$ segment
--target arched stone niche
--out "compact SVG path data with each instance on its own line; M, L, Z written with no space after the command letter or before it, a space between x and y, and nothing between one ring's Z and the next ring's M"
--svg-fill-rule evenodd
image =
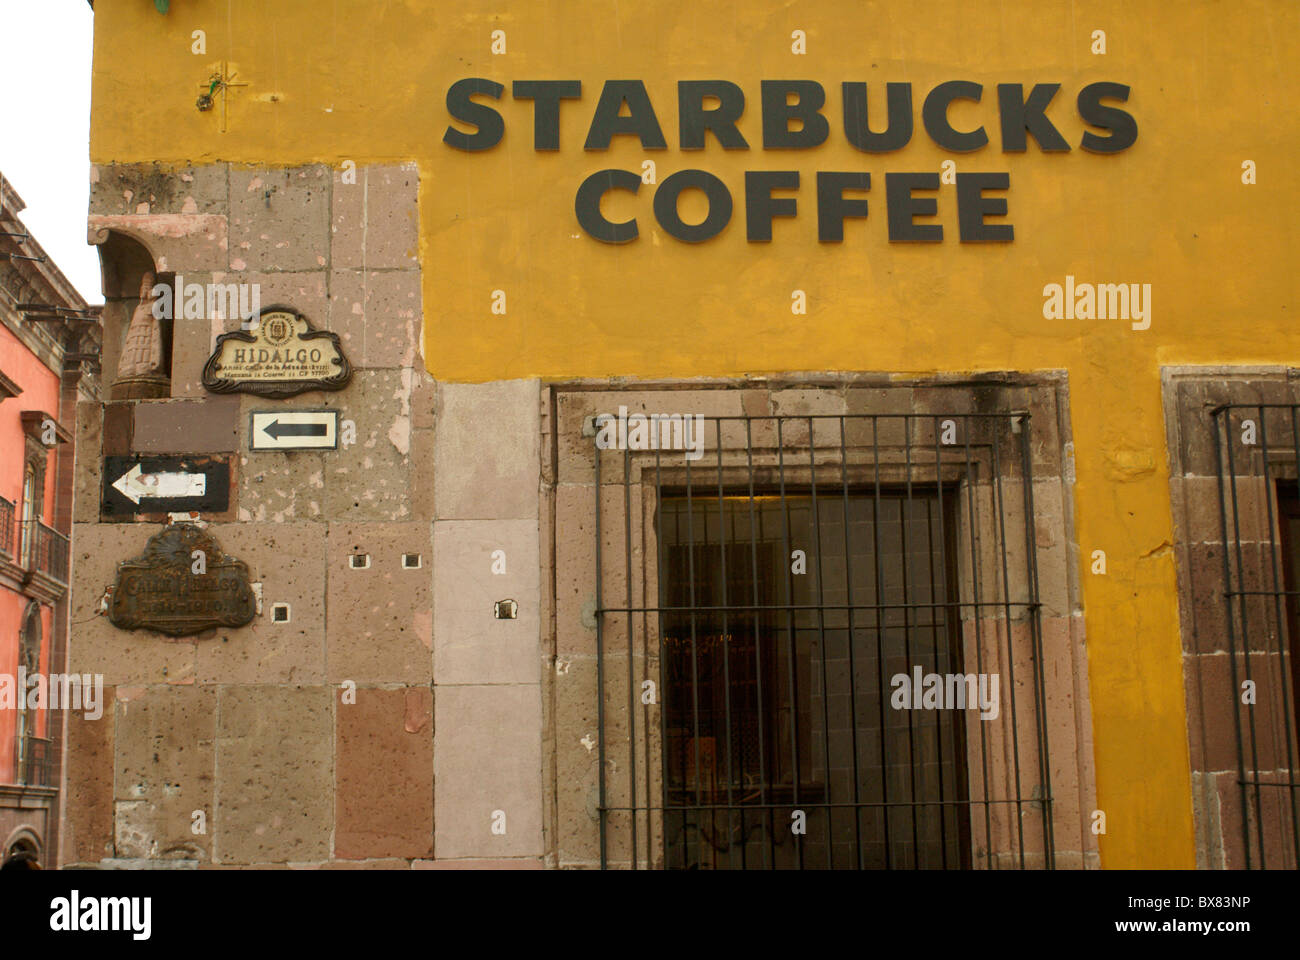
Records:
M23 869L39 869L42 853L42 844L40 838L31 826L22 826L13 832L4 842L3 849L0 849L0 869L10 870Z
M170 316L155 320L158 330L158 356L145 370L139 360L139 342L148 340L149 306L145 281L152 276L148 289L157 284L171 284L175 278L172 273L157 271L153 254L141 239L116 229L91 230L89 240L99 250L102 288L104 297L103 320L102 372L110 391L110 400L169 398L173 347L173 321ZM131 369L123 369L124 352L133 361ZM133 317L137 328L132 330Z

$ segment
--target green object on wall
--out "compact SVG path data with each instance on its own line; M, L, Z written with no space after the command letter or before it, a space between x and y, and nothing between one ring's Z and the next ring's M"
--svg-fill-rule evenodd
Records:
M165 14L168 12L170 0L154 0L156 9L161 13Z

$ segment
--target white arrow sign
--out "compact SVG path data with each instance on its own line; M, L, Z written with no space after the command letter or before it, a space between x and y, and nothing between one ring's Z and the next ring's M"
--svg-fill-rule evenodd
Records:
M206 493L206 475L201 473L165 472L143 474L138 463L111 485L133 503L138 504L142 498L166 499L200 497Z

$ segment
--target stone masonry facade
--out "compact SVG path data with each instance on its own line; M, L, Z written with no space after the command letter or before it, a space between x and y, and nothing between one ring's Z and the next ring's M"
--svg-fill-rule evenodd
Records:
M1066 377L1060 373L990 375L981 382L852 374L709 382L436 383L425 370L418 208L420 186L415 165L257 169L222 164L168 170L150 165L101 165L93 170L89 239L100 246L106 276L103 367L110 384L143 270L192 283L259 284L262 305L288 305L338 337L356 372L344 390L307 392L287 400L205 392L200 373L219 335L239 328L236 316L176 317L171 339L170 397L79 404L70 669L104 675L107 705L102 720L69 716L64 865L300 868L591 867L600 865L592 743L599 697L609 699L606 737L627 744L619 689L599 689L594 660L594 581L623 574L597 566L589 505L598 494L616 512L622 476L596 477L586 419L619 406L753 417L1024 410L1033 416L1033 513L1013 504L1038 544L1045 674L1042 720L1049 740L1057 866L1096 867L1098 846L1088 824L1095 797L1086 661L1072 505L1073 470ZM192 517L233 556L248 564L260 609L250 625L179 638L116 628L103 614L118 563L138 555L169 517L145 513L130 523L102 511L103 458L133 454L201 455L227 459L232 472L228 510ZM336 408L356 440L322 452L250 452L251 411ZM1011 865L1013 834L1041 847L1030 810L1016 830L1001 812L975 841L995 865ZM1026 624L990 614L982 629L1028 678L1031 647ZM638 558L654 555L642 498L635 521ZM1031 715L998 735L1032 740ZM881 440L896 463L907 443L891 435ZM644 761L662 747L643 739L632 745ZM987 511L993 494L987 480L973 494ZM613 843L609 865L627 865L628 851ZM622 556L616 529L603 562ZM995 564L991 534L977 562ZM969 646L979 629L962 626Z
M170 398L80 405L71 669L104 674L108 706L101 721L70 718L65 865L340 866L540 865L542 856L537 544L539 410L536 383L438 387L425 371L417 215L419 182L415 165L362 167L353 176L318 165L288 170L217 165L178 169L133 165L94 168L89 235L104 259L107 333L102 363L110 381L136 292L142 249L161 280L183 275L184 283L259 284L261 304L292 305L316 327L336 333L356 372L343 392L310 391L288 400L206 394L200 373L218 335L238 328L236 316L174 320ZM167 516L144 516L137 523L105 522L100 501L102 458L135 453L212 455L232 462L229 511L198 517L227 553L249 564L262 609L250 626L173 640L151 631L119 631L103 614L102 600L118 563L137 555ZM332 409L355 426L355 441L328 452L249 452L250 409ZM492 603L507 596L519 602L517 620L492 620ZM490 552L506 549L509 571L484 583ZM275 622L269 609L287 603L287 620ZM505 832L492 832L496 811L504 812Z

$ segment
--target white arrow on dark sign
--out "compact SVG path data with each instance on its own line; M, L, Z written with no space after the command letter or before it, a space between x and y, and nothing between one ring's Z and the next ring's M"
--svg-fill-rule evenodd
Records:
M135 463L128 472L113 482L112 486L133 503L138 504L144 498L161 499L196 498L206 494L206 475L202 473L170 472L143 473L139 463Z

